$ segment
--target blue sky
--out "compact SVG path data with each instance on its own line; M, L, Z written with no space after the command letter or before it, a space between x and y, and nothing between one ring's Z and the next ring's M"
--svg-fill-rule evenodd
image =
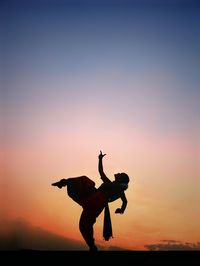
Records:
M67 105L70 110L74 104L79 106L89 101L95 104L104 106L104 110L109 111L112 117L118 112L126 117L138 114L137 119L146 124L150 122L149 109L153 112L161 112L156 130L160 127L170 124L174 127L194 126L193 118L199 110L197 98L199 94L198 88L199 52L199 24L198 9L194 8L193 2L184 1L176 1L170 4L165 1L153 1L147 5L147 1L126 1L124 5L120 0L116 3L112 1L93 4L89 1L77 1L73 2L67 1L31 1L29 6L23 1L10 1L3 18L4 22L3 55L4 61L4 79L6 86L6 98L8 102L7 115L11 112L15 121L18 113L26 108L31 109L44 108L57 102L62 106ZM59 85L51 86L52 80ZM156 80L160 80L160 84L156 84ZM37 85L30 85L38 81Z

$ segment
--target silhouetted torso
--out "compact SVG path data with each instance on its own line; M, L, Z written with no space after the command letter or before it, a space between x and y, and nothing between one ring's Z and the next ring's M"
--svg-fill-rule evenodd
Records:
M103 192L106 196L106 197L108 200L108 202L110 202L114 201L122 196L124 192L123 188L118 184L114 182L106 182L108 183L104 183L98 188L98 192L99 191Z

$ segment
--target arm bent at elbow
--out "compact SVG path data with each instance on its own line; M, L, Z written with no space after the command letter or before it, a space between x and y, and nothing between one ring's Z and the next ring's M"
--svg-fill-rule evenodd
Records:
M125 194L123 194L121 198L122 202L122 204L121 208L117 208L115 212L116 213L118 213L123 214L127 206L128 201L127 200Z

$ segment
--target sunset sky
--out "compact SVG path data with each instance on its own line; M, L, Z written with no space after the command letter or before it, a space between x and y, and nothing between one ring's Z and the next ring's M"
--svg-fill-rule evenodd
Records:
M1 149L0 153L1 183L0 218L7 221L23 220L32 225L70 239L81 241L85 245L78 228L81 207L67 196L65 189L59 190L50 184L64 177L72 177L86 175L95 181L97 188L101 183L98 171L98 157L100 149L107 154L104 158L104 170L110 179L114 181L114 173L125 172L130 176L129 188L126 192L128 207L123 215L113 213L121 204L120 200L110 204L114 238L105 243L102 236L103 212L94 226L97 245L106 248L113 246L132 250L145 249L145 245L151 245L163 240L171 240L192 243L200 242L200 103L199 77L200 61L199 53L200 41L200 24L199 7L195 5L195 1L139 0L78 1L52 0L18 1L1 1L1 40L2 46L1 63Z

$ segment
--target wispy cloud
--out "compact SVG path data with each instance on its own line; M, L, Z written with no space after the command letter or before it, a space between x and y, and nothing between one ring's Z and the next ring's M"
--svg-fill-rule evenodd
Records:
M160 240L160 242L158 243L145 245L144 247L151 251L156 251L173 250L200 250L200 242L195 243L185 242L173 240Z

